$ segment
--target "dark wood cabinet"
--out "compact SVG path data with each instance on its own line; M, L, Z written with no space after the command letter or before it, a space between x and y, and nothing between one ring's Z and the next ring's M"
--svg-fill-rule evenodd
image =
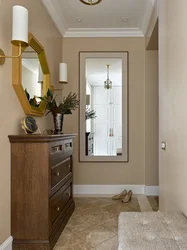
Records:
M85 155L89 155L89 156L93 155L94 151L94 133L88 132L86 132L85 141L86 139L85 143L86 147L85 148L86 150Z
M73 142L75 135L71 134L67 135L47 135L46 136L38 135L9 136L11 144L11 234L13 237L13 250L52 250L63 229L68 221L75 207L72 194L72 164Z

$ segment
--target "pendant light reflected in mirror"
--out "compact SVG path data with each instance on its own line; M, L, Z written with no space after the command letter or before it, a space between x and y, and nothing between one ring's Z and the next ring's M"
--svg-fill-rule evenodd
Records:
M109 71L110 65L106 65L107 69L107 78L105 82L104 80L104 88L107 89L112 89L112 82L109 78Z

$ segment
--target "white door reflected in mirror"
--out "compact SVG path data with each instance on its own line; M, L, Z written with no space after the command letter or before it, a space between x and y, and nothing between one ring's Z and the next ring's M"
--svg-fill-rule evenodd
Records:
M128 52L80 52L80 161L128 161L128 118L127 114L128 102Z

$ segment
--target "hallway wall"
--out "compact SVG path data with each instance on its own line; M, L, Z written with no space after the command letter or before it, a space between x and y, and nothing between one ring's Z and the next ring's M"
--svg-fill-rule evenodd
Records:
M64 95L70 91L79 92L79 51L129 51L129 112L129 163L121 162L79 162L78 157L79 152L78 135L75 141L74 164L74 184L77 185L100 185L98 184L107 185L145 185L145 39L143 38L63 38L63 61L67 63L69 72L68 79L68 85L65 86L64 91ZM78 120L78 111L75 116L65 116L64 131L67 132L75 132L79 134Z
M0 238L0 244L10 236L10 144L8 139L8 135L13 134L19 134L21 129L20 126L20 122L25 115L20 104L12 85L12 64L11 59L7 59L4 65L0 67L0 119L1 123L0 138L0 155L1 159L0 170ZM12 6L16 4L25 6L29 11L29 32L32 32L45 48L51 74L52 83L58 82L58 64L61 60L62 54L62 39L60 35L40 1L36 0L0 0L0 48L2 48L6 54L11 55L11 34ZM41 118L36 118L37 121L41 130L48 128L52 128L52 117L49 116Z
M160 123L159 127L160 131L160 143L159 141L160 157L159 161L160 167L160 209L163 211L177 210L183 212L187 217L187 150L187 85L187 26L183 24L187 23L187 17L186 12L187 8L187 4L186 0L174 1L176 0L160 0L159 21L159 91L160 101L159 105L160 119ZM167 142L167 151L161 150L161 141Z
M146 70L145 83L145 186L158 186L158 174L159 170L158 151L158 140L159 134L158 127L159 123L158 100L158 50L146 50L146 55L145 66Z

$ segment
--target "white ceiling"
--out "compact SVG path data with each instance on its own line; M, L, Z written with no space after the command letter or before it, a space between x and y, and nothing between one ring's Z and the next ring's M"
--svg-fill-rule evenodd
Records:
M93 6L89 6L85 5L78 0L41 0L55 23L57 27L63 36L68 37L94 37L98 36L102 37L107 36L143 36L147 28L156 0L102 0L102 2L97 5ZM123 19L127 19L124 23Z
M115 86L121 86L122 84L122 59L116 58L89 58L91 59L86 59L86 78L90 85L95 86L104 86L104 81L106 81L107 77L107 70L106 65L108 64L110 65L109 72L109 78L112 82L112 85Z

